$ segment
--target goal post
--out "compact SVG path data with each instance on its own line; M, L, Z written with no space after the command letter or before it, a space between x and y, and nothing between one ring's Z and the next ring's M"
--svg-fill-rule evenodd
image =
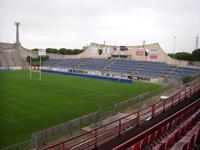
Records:
M32 55L30 50L30 60L29 64L30 62L29 69L30 75L30 79L31 81L33 77L32 72L39 72L39 80L42 80L42 61L41 57L44 56L46 56L46 49L38 49L39 62L39 66L32 66Z

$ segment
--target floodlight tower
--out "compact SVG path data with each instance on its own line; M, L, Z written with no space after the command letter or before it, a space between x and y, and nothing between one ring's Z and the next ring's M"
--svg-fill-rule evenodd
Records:
M142 47L143 51L142 56L142 62L144 60L145 52L145 41L144 39Z
M196 42L195 49L198 49L198 36L196 36Z
M19 30L20 22L15 22L16 28L16 44L17 44L21 43L19 41Z

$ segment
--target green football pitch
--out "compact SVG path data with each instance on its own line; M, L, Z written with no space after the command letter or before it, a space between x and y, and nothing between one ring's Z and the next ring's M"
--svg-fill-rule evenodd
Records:
M148 91L159 89L161 85L140 82L136 81L131 84L127 83L121 83L109 81L91 79L47 73L42 73L42 81L38 81L39 73L34 72L32 81L29 78L29 71L0 71L0 148L23 141L31 137L31 133L56 125L96 111L101 107L102 108L113 104L136 96Z

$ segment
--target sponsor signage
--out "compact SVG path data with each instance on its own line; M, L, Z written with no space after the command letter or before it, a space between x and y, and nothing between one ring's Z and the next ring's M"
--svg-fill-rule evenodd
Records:
M143 56L144 54L144 49L142 48L137 48L136 51L136 55L139 56Z
M150 50L150 55L157 55L158 51L157 53L157 49L153 48L151 49Z
M39 49L38 51L38 55L41 56L45 56L46 54L46 49Z
M152 48L152 50L151 48L149 53L150 55L150 59L157 59L157 56L158 52L156 48Z
M91 47L91 53L96 54L98 52L98 48L97 47L93 47L92 49Z
M125 46L120 46L120 50L123 51L128 51L128 48Z
M106 54L110 54L110 48L103 48L103 53Z

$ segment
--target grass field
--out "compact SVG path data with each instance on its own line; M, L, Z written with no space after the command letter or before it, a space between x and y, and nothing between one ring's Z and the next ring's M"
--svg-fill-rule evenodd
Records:
M117 102L122 101L148 91L159 89L160 85L144 83L136 81L132 84L112 82L113 81L107 81L83 78L68 76L47 73L43 73L43 81L38 81L38 73L33 73L33 80L29 80L29 71L0 71L0 148L7 146L10 144L14 144L30 138L31 133L43 129L56 125L92 112L97 111L99 107L105 107Z

